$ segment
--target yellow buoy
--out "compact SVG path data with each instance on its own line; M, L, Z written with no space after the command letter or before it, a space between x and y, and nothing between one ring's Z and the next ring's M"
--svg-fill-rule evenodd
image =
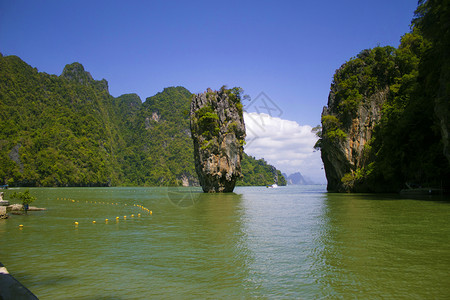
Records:
M124 216L124 220L125 219L128 217Z
M106 224L108 221L108 219L105 219Z
M142 216L140 215L142 214L138 213L138 217Z
M24 225L20 224L19 227L22 228L23 226Z
M73 223L76 225L79 225L79 223L77 222Z
M152 211L150 211L151 216L152 215Z
M132 214L131 217L134 217L134 214Z
M117 221L119 218L120 217L116 217Z
M95 220L91 223L96 224L96 221Z

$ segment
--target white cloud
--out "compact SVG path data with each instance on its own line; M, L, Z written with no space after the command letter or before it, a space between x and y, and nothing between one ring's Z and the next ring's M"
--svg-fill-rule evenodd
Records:
M259 158L263 158L278 169L289 175L296 172L301 172L304 176L309 178L318 183L325 183L326 181L319 151L314 151L313 147L317 140L317 136L311 132L312 128L310 125L299 125L297 122L269 116L268 114L260 113L250 113L244 112L244 119L247 133L245 151L249 155Z

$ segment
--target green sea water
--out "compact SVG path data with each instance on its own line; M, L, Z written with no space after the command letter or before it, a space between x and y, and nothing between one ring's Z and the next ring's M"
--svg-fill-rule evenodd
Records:
M38 200L32 205L48 208L41 212L30 212L25 216L11 215L9 219L0 221L0 260L14 277L26 286L40 299L282 299L448 299L450 292L450 201L438 197L417 199L403 198L396 195L326 194L324 186L290 186L271 189L260 187L238 187L232 194L203 194L199 188L34 188L29 190Z

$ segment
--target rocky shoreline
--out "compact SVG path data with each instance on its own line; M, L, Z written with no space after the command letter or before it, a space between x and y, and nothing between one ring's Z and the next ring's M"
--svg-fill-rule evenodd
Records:
M21 204L11 204L13 205L4 206L0 206L0 219L4 219L8 218L8 212L10 212L17 215L19 214L23 214L24 212L23 205ZM28 211L44 211L47 209L45 208L41 208L33 206L29 206Z
M21 204L14 204L7 206L8 209L6 210L11 211L19 211L23 210L23 205ZM42 208L31 206L29 206L28 211L45 211L46 209L47 208Z

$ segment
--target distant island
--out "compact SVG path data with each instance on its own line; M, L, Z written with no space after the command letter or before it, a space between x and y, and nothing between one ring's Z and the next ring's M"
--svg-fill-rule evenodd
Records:
M403 189L450 190L450 54L450 17L447 7L439 1L420 1L412 26L411 32L404 35L398 48L387 46L364 50L344 64L336 71L332 82L327 105L323 110L321 121L322 126L316 148L320 149L328 183L328 190L335 192L397 192Z
M73 63L66 66L60 76L42 73L15 56L0 55L0 183L12 186L58 186L199 186L199 181L195 172L193 148L189 124L189 108L193 94L183 87L169 87L142 102L138 95L129 93L116 98L109 94L107 81L93 79L80 63ZM263 160L243 154L242 165L243 178L237 181L237 185L285 185L286 181L281 172Z
M283 173L283 175L286 179L287 185L311 185L316 184L315 182L308 178L304 176L299 172L294 172L296 173L291 174L288 176L287 174Z

